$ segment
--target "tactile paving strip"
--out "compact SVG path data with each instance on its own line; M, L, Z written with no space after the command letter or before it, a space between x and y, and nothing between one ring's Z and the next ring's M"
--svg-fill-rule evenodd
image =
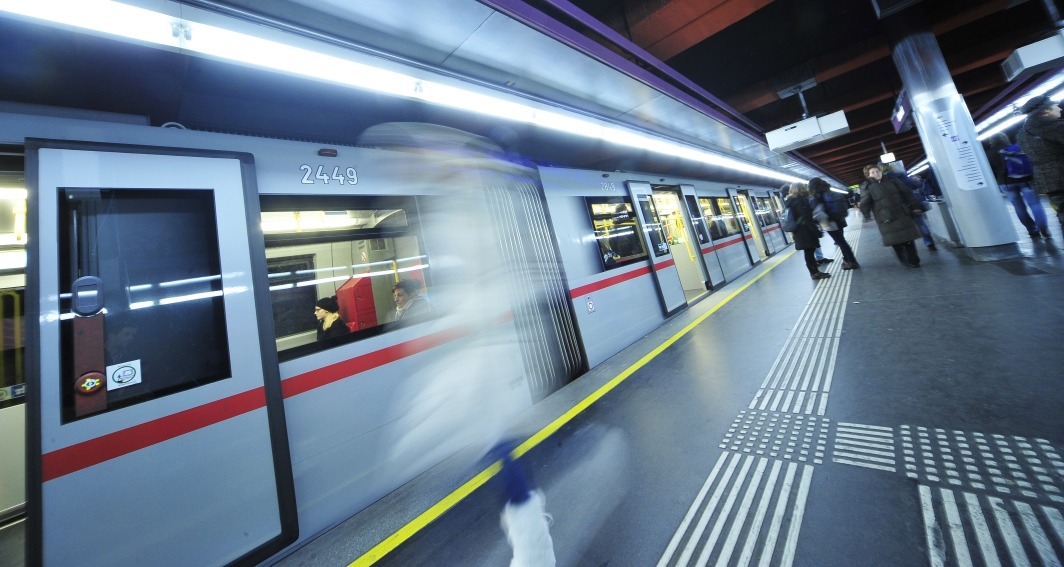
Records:
M899 429L901 433L903 457L907 476L928 483L939 483L1031 498L1046 498L1057 503L1064 503L1061 487L1064 483L1064 464L1059 451L1045 439L940 429L902 425Z
M799 414L743 410L733 422L719 447L733 451L804 462L811 460L814 464L822 464L830 426L830 419Z

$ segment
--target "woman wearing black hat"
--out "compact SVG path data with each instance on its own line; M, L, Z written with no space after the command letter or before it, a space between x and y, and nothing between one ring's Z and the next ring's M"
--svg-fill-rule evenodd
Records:
M1064 227L1064 122L1060 121L1061 110L1057 103L1046 96L1038 96L1031 99L1021 107L1021 112L1029 115L1017 135L1017 142L1032 163L1035 183L1038 188L1046 193L1053 207L1057 210L1058 219Z
M339 307L336 297L334 296L320 299L316 302L315 307L314 314L318 321L317 339L319 341L341 336L350 332L350 330L342 319L338 313Z

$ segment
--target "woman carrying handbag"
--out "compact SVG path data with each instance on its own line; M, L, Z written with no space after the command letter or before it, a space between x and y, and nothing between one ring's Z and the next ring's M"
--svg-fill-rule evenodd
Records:
M810 202L811 195L808 186L803 183L792 183L785 202L788 219L793 228L792 235L796 250L803 250L805 262L813 280L818 280L830 277L828 273L820 272L815 256L815 251L818 246L821 233L820 225L813 217L814 212Z

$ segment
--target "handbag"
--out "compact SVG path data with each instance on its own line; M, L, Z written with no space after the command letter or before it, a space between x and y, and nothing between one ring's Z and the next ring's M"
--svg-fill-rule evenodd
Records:
M797 221L792 209L789 207L784 210L781 221L781 227L783 231L792 233L796 231L798 227Z

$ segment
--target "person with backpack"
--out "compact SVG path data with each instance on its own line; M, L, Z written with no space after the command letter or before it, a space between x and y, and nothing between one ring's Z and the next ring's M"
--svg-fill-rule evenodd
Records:
M822 206L828 218L820 222L820 226L832 239L840 249L843 255L842 270L850 270L860 268L852 249L844 237L843 230L847 225L846 218L848 209L835 199L829 184L818 177L809 179L808 188L811 194L811 203L814 207L818 204Z
M829 278L830 274L819 271L819 267L815 257L814 252L819 246L821 231L819 224L813 217L813 208L810 203L810 194L808 186L803 183L791 183L784 205L786 206L783 229L791 233L796 250L803 250L806 265L812 279L817 280Z
M816 249L814 251L814 257L817 264L822 265L830 263L834 261L834 259L828 258L823 254L818 238ZM787 183L782 186L780 191L782 200L786 201L792 184ZM791 230L786 232L792 232Z
M1058 220L1064 228L1064 122L1060 121L1061 109L1050 97L1044 95L1031 98L1019 110L1028 116L1016 136L1018 145L1030 160L1032 164L1034 182L1038 189L1046 193L1052 206L1056 209Z
M986 146L986 154L1000 189L1012 204L1018 218L1028 232L1031 238L1049 237L1046 214L1039 197L1030 184L1033 174L1033 165L1018 144L1012 144L1005 133L995 133L988 140Z
M937 247L931 233L930 228L924 215L917 215L912 218L922 234L923 241L929 250L936 251ZM912 180L922 188L912 190L912 194L925 212L931 211L931 207L927 196L923 189L924 182L920 175L913 175Z

